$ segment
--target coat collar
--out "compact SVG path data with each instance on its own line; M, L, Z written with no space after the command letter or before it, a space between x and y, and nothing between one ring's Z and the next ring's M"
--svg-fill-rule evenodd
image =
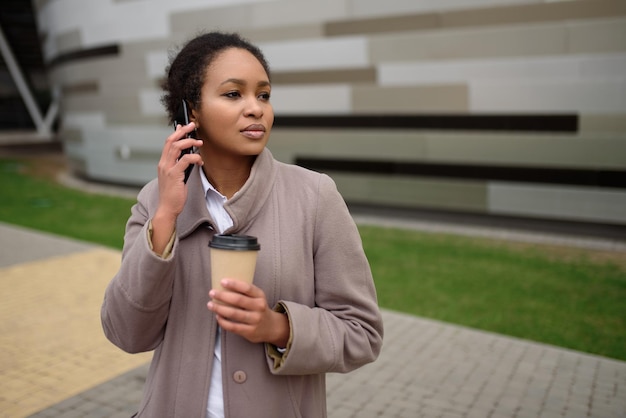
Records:
M225 203L224 207L233 220L233 227L224 232L234 233L243 230L252 222L261 210L269 197L274 184L277 169L277 165L270 151L266 147L257 157L252 167L250 176L241 189L230 199ZM204 224L214 224L207 209L198 166L195 166L188 180L188 197L184 208L177 220L177 230L180 239L184 238L200 226Z

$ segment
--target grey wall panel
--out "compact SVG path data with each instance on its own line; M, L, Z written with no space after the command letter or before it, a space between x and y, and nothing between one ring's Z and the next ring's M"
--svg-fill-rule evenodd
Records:
M486 183L413 178L407 177L387 177L364 175L359 176L342 173L327 172L337 184L338 189L347 201L353 203L366 203L409 207L434 208L477 212L484 212L487 208L487 188Z
M541 186L526 184L493 183L489 185L489 213L511 215L517 215L566 220L626 224L626 192L622 190L555 186Z
M269 147L285 161L293 162L296 156L318 156L322 158L350 158L448 163L459 163L512 166L594 169L620 169L626 167L626 134L585 133L580 135L554 134L478 133L463 132L451 133L442 132L366 130L358 131L334 130L304 130L275 128L270 139Z
M469 133L459 134L431 134L428 138L429 159L436 161L483 163L518 166L568 168L621 168L626 167L626 136L620 134L607 136L590 134L578 136L570 135L538 135Z
M568 37L568 53L604 52L619 52L626 51L626 42L622 41L626 38L626 19L622 18L616 18L612 19L602 19L580 22L570 22L567 27Z
M55 40L57 48L60 52L64 52L78 50L82 48L81 34L79 30L74 30L63 33L56 36Z

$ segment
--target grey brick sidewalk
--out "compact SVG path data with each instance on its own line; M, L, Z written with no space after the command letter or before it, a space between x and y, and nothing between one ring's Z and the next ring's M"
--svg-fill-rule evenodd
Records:
M425 418L554 418L569 417L617 418L626 416L626 363L582 353L388 311L383 311L386 327L385 345L378 361L347 375L330 374L328 378L328 408L330 418L368 418L372 417ZM147 367L143 366L34 415L30 418L113 417L129 417L137 408Z
M347 375L332 374L328 376L328 408L330 418L368 418L373 417L406 418L561 418L626 418L626 362L619 361L389 311L383 311L385 326L385 342L380 358L375 362ZM137 410L147 369L144 365L34 414L32 418L112 417L128 417ZM0 224L0 241L3 251L0 255L0 267L27 262L56 255L79 253L92 246L74 241ZM624 243L620 241L580 240L575 245L624 251ZM554 237L529 234L513 237L506 231L506 238L532 241L553 242ZM390 222L390 226L423 229L421 225ZM460 232L479 236L481 230L472 229Z

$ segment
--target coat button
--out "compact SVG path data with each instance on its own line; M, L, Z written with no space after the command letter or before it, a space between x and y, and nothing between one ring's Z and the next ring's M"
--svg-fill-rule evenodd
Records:
M235 371L233 375L233 378L236 383L243 383L247 380L247 376L245 372L240 370L236 371Z

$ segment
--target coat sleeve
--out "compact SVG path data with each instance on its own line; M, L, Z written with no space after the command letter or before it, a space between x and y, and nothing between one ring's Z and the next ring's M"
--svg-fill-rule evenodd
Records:
M359 232L335 184L329 176L321 175L319 187L319 204L315 215L314 252L315 306L311 307L288 301L279 302L288 315L291 326L291 335L287 350L277 362L274 356L270 362L274 374L311 374L331 372L348 372L375 360L378 356L382 346L383 330L382 316L378 307L376 292L369 264L363 249Z
M107 287L101 309L101 320L105 335L111 342L126 352L133 353L149 351L155 348L162 340L169 309L172 292L173 278L175 243L170 257L164 259L155 254L150 247L148 235L148 227L150 216L150 190L154 184L150 184L139 194L138 201L131 210L131 215L127 223L120 268Z

